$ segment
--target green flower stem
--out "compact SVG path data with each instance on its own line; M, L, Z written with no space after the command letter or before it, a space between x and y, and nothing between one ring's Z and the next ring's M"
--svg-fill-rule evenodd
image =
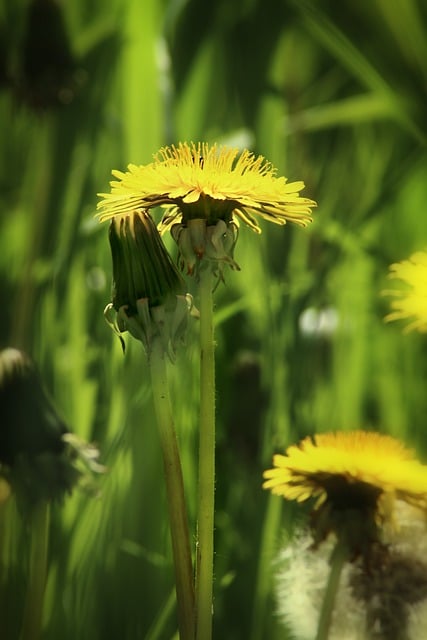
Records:
M215 472L215 369L214 346L213 311L213 275L209 265L201 269L199 286L200 298L200 412L198 498L198 532L196 566L196 592L197 640L210 640L212 636L213 565L214 543L214 494Z
M36 640L40 637L42 625L43 606L47 572L47 562L50 516L50 505L48 501L42 501L35 506L31 518L31 539L30 556L29 577L21 636L21 640Z
M184 492L183 476L168 387L164 348L159 337L152 341L149 359L154 404L161 444L165 475L175 575L175 581L178 612L178 621L181 640L194 640L195 634L195 611L193 577L188 520Z
M281 525L282 506L284 501L271 494L268 500L266 511L263 521L263 525L261 541L258 557L258 568L255 583L255 596L251 613L252 617L250 640L261 640L265 637L264 633L266 617L270 607L269 598L271 594L271 568L276 550L277 538Z
M316 637L315 640L327 640L329 636L330 625L336 597L338 590L343 567L348 558L348 549L346 545L342 540L338 540L331 554L330 563L331 568L320 613Z

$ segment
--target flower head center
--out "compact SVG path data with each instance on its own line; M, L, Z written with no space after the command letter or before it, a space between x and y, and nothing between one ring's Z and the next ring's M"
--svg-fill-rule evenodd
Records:
M227 223L231 222L234 210L237 203L231 200L223 200L214 198L202 192L196 202L186 202L185 198L177 202L177 206L182 216L182 220L184 224L189 220L200 219L206 220L206 226L215 225L220 219Z
M313 482L322 486L327 496L326 501L331 503L335 511L344 511L348 509L359 511L363 511L372 509L376 510L378 498L381 494L381 489L378 487L360 480L356 481L343 475L325 474L320 473L312 478Z

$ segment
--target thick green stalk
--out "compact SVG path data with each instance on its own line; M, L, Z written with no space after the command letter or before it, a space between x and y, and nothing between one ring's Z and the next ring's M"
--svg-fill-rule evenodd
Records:
M212 635L213 573L214 539L214 500L215 478L215 369L214 346L213 311L213 274L208 264L201 270L199 283L200 301L200 400L198 502L198 530L196 568L196 610L197 640L210 640Z
M333 610L339 586L342 570L345 563L348 558L348 550L346 544L338 540L332 552L330 562L330 572L319 617L317 633L315 640L328 640L329 633Z
M50 515L50 505L48 501L42 501L35 506L31 518L31 539L30 556L29 577L22 630L21 635L21 640L39 640L41 633L44 596L46 583L48 546Z
M194 640L195 634L195 611L193 577L187 510L185 500L182 470L171 405L168 384L164 349L160 338L155 338L151 346L149 358L152 385L153 399L160 437L166 483L167 497L175 574L175 581L178 611L178 621L181 640Z

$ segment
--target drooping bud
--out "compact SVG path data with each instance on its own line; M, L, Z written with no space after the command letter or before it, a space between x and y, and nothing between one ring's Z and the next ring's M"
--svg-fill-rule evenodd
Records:
M191 296L185 293L185 283L170 256L150 215L142 210L138 210L129 215L117 216L111 222L109 236L112 255L113 275L112 302L106 307L105 314L107 320L118 333L129 331L133 337L142 341L148 353L154 336L160 336L166 351L173 360L176 343L184 337L188 315L192 306Z

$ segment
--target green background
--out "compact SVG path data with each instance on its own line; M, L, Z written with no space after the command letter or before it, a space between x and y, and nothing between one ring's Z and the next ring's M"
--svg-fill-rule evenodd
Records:
M298 515L294 508L262 490L262 470L271 465L271 455L306 435L329 430L366 428L397 436L427 460L426 421L426 341L421 334L403 334L398 324L383 324L390 302L380 294L387 286L388 265L427 245L426 181L427 5L421 0L330 1L250 0L234 1L80 0L68 2L4 0L0 8L0 347L19 346L33 355L61 414L78 436L97 443L109 472L100 482L102 494L97 500L77 492L53 510L44 628L46 640L127 639L172 639L176 631L172 569L161 458L152 407L146 359L140 344L127 339L126 355L103 319L103 308L110 300L111 268L106 226L94 219L98 192L107 192L112 168L125 170L128 163L144 164L163 144L200 140L247 147L271 161L290 180L305 180L304 195L319 201L314 223L305 229L264 224L261 237L242 227L235 253L241 272L228 271L216 291L217 385L218 442L217 447L215 595L214 638L231 640L287 637L275 616L272 558ZM193 536L196 499L198 376L197 328L194 324L170 374ZM17 638L25 588L29 531L10 503L3 522L1 623L4 640Z

